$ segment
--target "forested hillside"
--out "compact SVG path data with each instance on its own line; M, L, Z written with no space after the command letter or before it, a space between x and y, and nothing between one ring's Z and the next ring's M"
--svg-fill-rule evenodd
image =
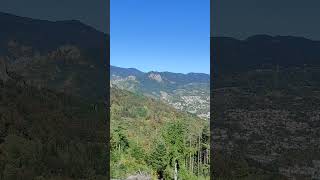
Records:
M24 80L17 75L9 73L10 80L0 82L0 179L12 180L17 179L24 179L28 180L41 179L101 179L107 179L106 174L106 154L107 156L105 137L106 139L105 109L102 103L93 106L92 102L87 101L50 90L45 88L41 89L25 84Z
M175 175L180 179L209 179L209 153L210 149L209 140L209 121L198 118L194 115L180 112L169 106L157 100L115 88L111 88L111 172L112 178L124 178L141 173L153 178L158 178L173 179Z
M211 53L216 54L216 67L217 71L213 80L214 86L211 90L213 95L213 111L211 135L213 147L212 151L214 155L212 175L219 179L319 179L320 156L319 129L320 112L319 105L320 94L319 41L312 41L307 39L287 36L281 37L263 36L259 35L251 37L244 41L240 41L229 38L215 38L211 41L212 45Z
M39 180L46 179L53 180L108 179L108 131L105 99L108 75L107 73L108 41L107 35L77 21L46 21L20 17L0 12L0 24L6 25L0 32L0 179L11 180L21 179L32 180Z

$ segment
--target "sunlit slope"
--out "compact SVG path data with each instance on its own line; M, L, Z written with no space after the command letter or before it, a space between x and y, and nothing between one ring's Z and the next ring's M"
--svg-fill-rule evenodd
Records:
M126 91L115 88L111 88L111 137L112 155L111 167L112 177L119 178L123 178L137 173L140 171L155 177L161 175L169 178L173 175L174 165L173 159L177 159L180 167L179 176L189 179L199 178L208 174L209 152L209 122L189 113L183 113L168 105L160 101ZM173 138L173 142L170 141L169 135ZM159 152L162 146L164 151ZM199 170L199 177L196 176Z

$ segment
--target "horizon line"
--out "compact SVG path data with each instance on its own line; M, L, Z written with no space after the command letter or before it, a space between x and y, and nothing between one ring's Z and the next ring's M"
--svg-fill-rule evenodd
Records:
M305 36L299 35L281 35L279 34L275 35L264 33L255 33L257 34L253 34L245 37L246 38L241 38L230 35L231 36L223 35L215 35L211 36L210 34L210 38L232 38L240 41L244 41L248 39L249 38L257 36L268 36L272 38L281 37L285 37L300 38L312 41L320 41L320 39L318 40Z
M162 73L173 73L186 75L191 74L201 74L210 75L210 71L209 73L199 72L192 72L184 73L180 72L164 71L158 71L154 70L144 71L137 68L131 67L123 67L115 65L110 64L110 69L111 67L111 66L119 68L128 69L134 69L139 71L143 73L149 73L153 72Z
M69 22L77 22L81 24L89 27L93 29L98 32L108 35L111 33L109 32L105 32L100 30L92 25L89 24L82 21L82 20L74 18L61 20L50 20L42 18L36 18L28 16L24 16L8 12L2 11L0 11L0 14L3 14L9 16L13 16L17 18L22 18L35 21L41 21L50 23L54 23Z

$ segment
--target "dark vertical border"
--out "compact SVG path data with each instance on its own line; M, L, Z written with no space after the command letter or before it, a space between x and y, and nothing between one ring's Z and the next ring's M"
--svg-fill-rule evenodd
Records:
M107 152L106 163L106 170L107 178L110 179L111 179L110 166L110 131L111 133L110 126L110 0L107 0L108 4L106 15L107 15L108 26L107 33L106 38L107 36L106 42L107 40L106 51L106 113L106 128L107 126L106 133L106 150L108 153Z
M213 95L214 75L214 65L213 46L213 40L212 36L213 32L213 1L215 0L210 0L210 41L210 137L212 137L211 136L213 129L213 122L214 118L213 113L213 99L214 93ZM214 180L214 171L213 166L214 160L213 162L214 156L214 145L213 138L211 138L210 139L210 179Z

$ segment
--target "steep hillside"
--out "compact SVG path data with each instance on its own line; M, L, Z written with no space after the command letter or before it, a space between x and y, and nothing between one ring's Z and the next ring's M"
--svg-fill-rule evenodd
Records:
M53 179L65 180L76 179L108 179L107 164L109 154L106 140L108 133L108 129L106 121L106 108L104 103L105 99L108 74L107 73L107 59L109 55L108 36L78 21L63 21L55 22L38 20L0 13L0 22L3 26L0 32L0 179Z
M22 77L9 72L10 80L4 81L0 80L0 175L1 179L87 179L95 178L102 179L107 179L106 172L106 162L107 150L105 139L106 138L105 111L104 104L91 102L70 96L47 89L40 89L26 84Z
M195 114L204 119L209 119L209 89L210 85L209 84L210 78L208 74L194 73L185 74L166 72L151 72L145 73L135 69L129 67L129 69L111 66L111 86L115 86L122 89L127 90L157 99L161 100L166 103L174 107L179 110L186 111Z
M109 36L92 28L78 21L59 21L55 22L25 18L3 13L0 13L0 24L4 24L0 36L0 58L6 62L8 70L16 73L24 77L28 83L37 86L47 87L70 94L90 98L98 99L102 100L105 96L106 92L106 79L110 77L107 71L107 58L109 55L109 43L108 45Z
M181 179L201 179L209 176L209 122L198 118L194 115L180 112L157 100L127 91L121 90L117 88L111 88L111 144L112 148L111 153L111 170L113 178L124 178L134 174L143 173L153 177L164 177L167 179L173 178L175 164L178 164L179 168L178 172Z
M100 59L104 59L108 57L106 46L108 47L109 35L103 33L98 31L91 27L84 24L79 21L74 20L64 21L52 21L40 20L17 16L0 12L0 22L1 26L0 41L0 53L6 53L6 48L9 41L15 40L26 46L29 46L40 51L40 53L46 53L52 50L54 50L63 45L74 45L85 51L95 57L100 57ZM97 59L96 63L104 65L106 62L100 61Z
M222 46L210 49L217 54L215 67L217 70L212 91L213 97L213 114L211 128L212 144L216 144L212 151L215 155L213 173L217 178L228 179L319 179L319 164L320 160L319 145L319 98L320 82L319 73L318 42L313 41L302 38L290 37L253 36L244 41L237 41L230 39ZM230 51L228 56L227 51Z

